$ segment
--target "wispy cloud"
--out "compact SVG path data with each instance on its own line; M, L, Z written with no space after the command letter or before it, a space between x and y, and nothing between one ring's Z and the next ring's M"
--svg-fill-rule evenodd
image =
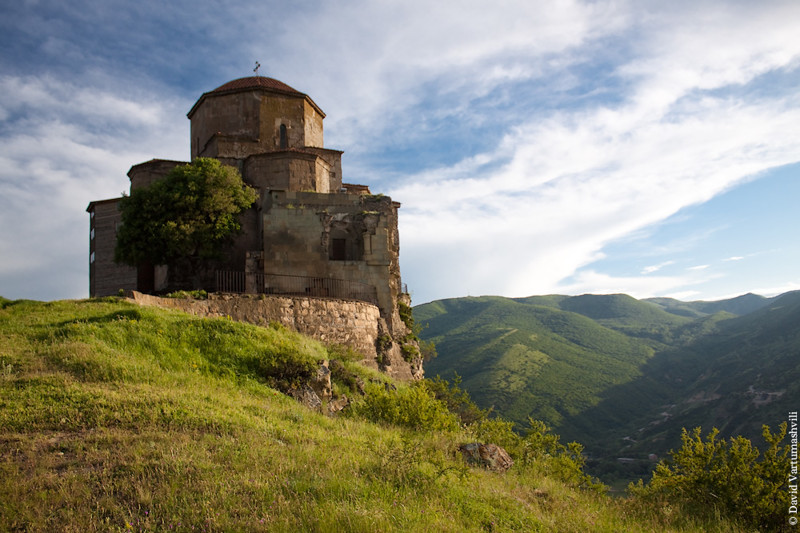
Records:
M584 269L572 278L559 285L558 292L567 294L596 293L604 294L625 293L637 298L651 297L655 294L668 294L680 287L692 285L692 279L688 277L676 276L649 276L645 278L634 276L613 276L588 269Z
M130 166L160 153L175 154L176 134L185 132L165 123L171 111L168 100L157 103L155 95L151 104L126 99L121 95L46 77L5 77L0 78L0 91L11 96L0 103L3 139L0 157L0 227L15 229L0 233L0 277L3 281L3 294L22 297L35 284L41 290L68 297L85 296L88 258L87 218L84 210L90 201L118 196L129 186L126 174Z
M646 266L643 270L642 268L641 274L650 274L658 271L667 266L671 265L676 262L671 260L654 265Z
M695 19L710 22L712 11L701 10L691 14L638 21L640 31L653 38L639 43L644 55L618 67L618 71L630 79L630 89L620 104L573 111L561 110L513 128L494 151L484 153L480 164L466 165L458 173L426 171L392 193L411 206L404 215L405 246L431 248L438 242L457 243L465 250L457 258L478 272L517 271L487 284L488 289L506 294L548 292L558 287L558 283L591 262L607 243L677 212L685 206L700 203L772 167L796 161L798 144L787 132L800 133L800 112L794 91L788 88L768 98L746 100L731 94L740 87L759 84L759 77L772 69L796 67L800 45L788 38L795 24L780 19L781 13L758 17L756 23L780 25L769 37L747 40L753 28L745 13L730 14L728 25L695 33ZM424 269L448 271L457 268L445 253L442 260ZM484 164L486 160L504 162L499 168ZM724 67L715 66L719 58L725 58ZM474 246L477 235L485 246Z

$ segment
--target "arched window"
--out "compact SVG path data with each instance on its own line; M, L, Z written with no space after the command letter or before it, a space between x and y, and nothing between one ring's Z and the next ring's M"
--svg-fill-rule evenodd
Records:
M280 139L279 143L280 149L287 149L288 147L287 129L285 125L281 123L280 128Z

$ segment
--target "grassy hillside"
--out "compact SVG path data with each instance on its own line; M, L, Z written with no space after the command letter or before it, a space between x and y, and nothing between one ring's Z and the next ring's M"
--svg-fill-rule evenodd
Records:
M180 313L140 307L114 299L43 303L0 300L0 530L7 531L545 531L741 531L725 520L701 521L577 488L542 469L550 464L545 458L526 467L521 459L504 475L467 467L455 451L458 444L476 439L476 434L462 429L416 431L398 425L370 422L361 415L366 396L335 418L307 409L277 390L301 380L322 358L339 357L346 370L333 383L338 393L358 398L354 375L387 397L415 397L404 384L381 384L385 378L360 367L339 350L330 351L320 344L280 328L260 328L219 319L200 319Z
M720 302L680 302L662 299L641 302L625 295L539 296L513 299L494 297L466 298L434 302L414 308L417 322L430 325L420 333L424 339L436 341L439 356L426 366L426 373L452 377L454 371L463 376L463 385L482 407L493 406L498 413L521 423L529 415L552 424L565 439L582 442L593 459L594 473L633 476L646 475L653 465L647 458L652 452L660 456L680 445L681 427L718 427L724 437L742 434L757 442L763 423L776 427L794 407L790 403L800 395L800 293L789 293L773 300L751 295ZM634 459L621 467L619 456ZM748 311L741 317L732 313Z

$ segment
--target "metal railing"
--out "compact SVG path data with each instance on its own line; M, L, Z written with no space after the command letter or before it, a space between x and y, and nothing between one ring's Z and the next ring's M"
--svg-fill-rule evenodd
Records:
M216 288L217 292L239 293L243 293L247 292L246 287L246 272L224 271L216 271Z
M328 278L257 273L246 274L245 272L225 271L216 271L216 288L218 292L239 293L255 293L290 296L303 296L327 298L350 299L368 302L377 305L378 301L376 288L371 285L355 281Z

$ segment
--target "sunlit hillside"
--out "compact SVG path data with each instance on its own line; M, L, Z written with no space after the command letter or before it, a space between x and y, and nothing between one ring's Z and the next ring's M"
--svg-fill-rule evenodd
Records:
M508 472L498 473L467 465L456 450L461 443L507 437L502 423L488 421L465 428L431 395L427 386L396 383L360 367L346 350L325 346L278 327L264 328L148 308L115 299L51 302L0 300L0 531L361 531L477 531L742 531L726 520L701 519L648 506L635 500L613 499L588 485L574 465L580 464L541 432L522 442L528 449L508 447L515 463ZM354 400L344 411L333 417L308 409L281 392L302 380L309 369L325 358L340 360L333 382L334 392Z

